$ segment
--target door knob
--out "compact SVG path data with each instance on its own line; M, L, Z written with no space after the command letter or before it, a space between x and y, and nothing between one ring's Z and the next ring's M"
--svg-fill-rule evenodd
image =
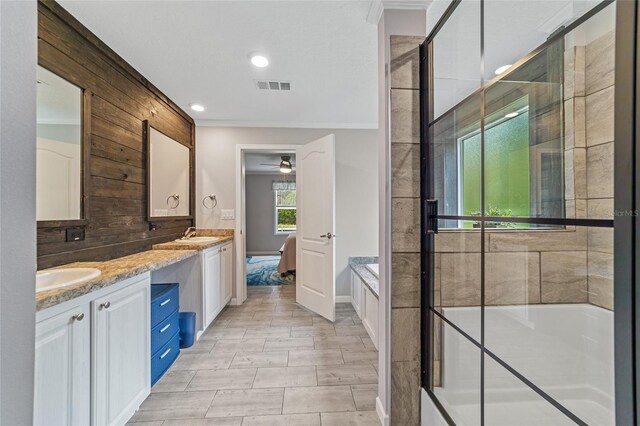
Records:
M320 236L320 238L326 238L330 240L331 239L336 236L334 235L329 232L330 233L325 234Z

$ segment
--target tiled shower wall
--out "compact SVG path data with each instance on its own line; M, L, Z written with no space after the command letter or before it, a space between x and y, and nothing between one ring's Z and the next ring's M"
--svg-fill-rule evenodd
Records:
M411 426L420 424L420 289L419 285L420 267L420 236L419 213L420 198L419 153L420 132L419 107L419 44L424 41L424 37L391 36L391 67L390 72L391 94L391 136L392 251L391 292L391 393L390 424L395 425Z
M492 305L551 303L590 303L613 310L613 230L606 228L570 228L560 230L529 230L525 231L487 230L485 240L485 304ZM565 186L566 216L581 218L613 218L613 132L614 32L612 31L583 46L566 46L565 53L564 113L565 117ZM444 307L461 306L476 306L480 304L480 233L476 230L442 231L436 236L435 275L435 305Z

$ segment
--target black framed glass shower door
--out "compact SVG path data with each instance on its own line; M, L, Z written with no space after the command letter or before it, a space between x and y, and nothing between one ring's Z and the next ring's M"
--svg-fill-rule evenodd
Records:
M614 43L615 23L610 19L616 6L610 2L600 3L559 30L496 78L487 79L482 66L488 62L485 19L496 10L490 2L456 1L421 48L421 100L422 118L421 169L422 225L423 387L451 424L615 424L613 270L614 170L613 114L590 115L581 109L613 108L614 81L593 79L594 67L601 70L607 57L592 54ZM462 45L465 55L452 59L450 54ZM463 35L476 31L485 36L474 38ZM590 51L588 66L579 61ZM461 75L451 64L468 69ZM477 70L475 79L467 70Z

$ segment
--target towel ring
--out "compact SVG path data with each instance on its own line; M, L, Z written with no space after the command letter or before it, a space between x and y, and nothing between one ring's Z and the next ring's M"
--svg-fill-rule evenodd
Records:
M175 209L179 206L180 202L180 198L179 194L174 194L167 197L166 203L169 207L171 209ZM171 198L172 199L175 201L175 205L171 205L170 202Z
M216 207L218 203L217 200L216 195L211 194L206 196L205 196L202 201L203 206L208 209L212 209ZM211 207L208 206L206 202L209 198L210 199L212 203Z

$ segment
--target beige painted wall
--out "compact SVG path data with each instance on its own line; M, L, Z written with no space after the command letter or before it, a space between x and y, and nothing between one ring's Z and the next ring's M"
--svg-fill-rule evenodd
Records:
M196 127L196 174L197 178L196 189L196 222L198 228L235 228L235 220L222 220L220 213L221 209L235 209L236 198L235 178L236 146L240 144L301 145L333 133L336 137L336 295L349 296L350 272L347 261L349 256L374 256L378 254L378 177L377 130L312 129L205 127ZM202 207L202 199L209 194L216 194L219 205L211 211Z

